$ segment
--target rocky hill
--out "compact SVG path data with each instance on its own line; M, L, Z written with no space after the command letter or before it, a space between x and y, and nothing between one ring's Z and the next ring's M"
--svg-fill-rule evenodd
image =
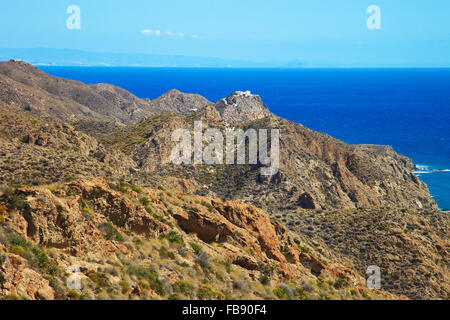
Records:
M0 106L0 131L0 185L16 184L38 185L73 179L77 177L92 177L101 176L117 181L129 176L137 166L133 160L121 152L109 149L102 145L94 138L82 132L76 130L69 124L36 117L29 112L21 112L18 107L4 107Z
M10 105L12 104L40 116L50 117L68 122L86 119L97 121L104 121L117 122L126 124L140 121L148 116L163 112L174 111L181 113L187 113L190 109L203 107L210 102L198 95L182 93L178 91L172 91L152 101L148 99L140 99L124 89L108 84L97 84L87 85L80 82L51 76L24 62L18 61L10 61L8 62L0 62L0 101Z
M211 104L207 99L197 94L189 94L183 93L175 89L174 89L167 92L161 96L153 100L152 99L152 103L155 107L155 108L161 112L169 112L183 115L187 115L192 112L202 109Z
M153 190L125 184L111 185L100 179L79 179L70 182L34 187L8 188L0 198L0 296L9 299L254 299L381 299L405 298L377 290L368 291L364 286L364 279L349 268L328 258L329 252L318 253L300 238L291 233L279 222L272 220L261 210L237 201L227 202L216 199L174 193L168 190ZM81 291L67 288L65 281L70 266L77 266L82 285Z
M0 298L9 299L294 299L448 299L450 280L448 276L449 214L439 212L424 183L412 173L414 165L410 159L398 154L389 146L351 145L271 114L259 97L248 92L235 92L214 104L200 96L172 90L155 100L141 99L122 89L106 84L86 85L79 82L52 77L23 62L0 63ZM194 121L202 121L204 131L208 126L224 131L234 129L280 129L280 167L277 175L261 176L262 163L247 165L174 165L169 157L175 144L171 137L175 129L194 130ZM382 291L366 289L364 281L367 265L379 265L382 273ZM81 267L82 291L66 288L67 268L74 265Z
M219 112L223 120L229 123L233 124L246 123L250 121L263 118L271 115L271 113L266 105L262 101L259 95L255 95L248 91L236 91L231 93L228 97L219 100L215 105L215 107Z
M299 209L274 216L297 233L314 240L327 245L334 251L350 258L362 275L370 265L378 265L382 271L382 287L391 292L402 293L413 299L449 299L450 285L448 264L450 215L444 213L425 209L413 209L384 207L335 210L328 211Z
M414 166L410 159L398 154L390 146L358 145L349 145L324 134L309 129L303 126L272 115L236 126L242 129L280 129L280 170L275 176L268 178L260 174L261 164L253 165L211 165L207 166L173 165L170 159L171 151L177 142L170 141L172 132L180 127L193 131L193 122L199 120L203 122L203 127L217 128L224 131L234 126L223 119L218 110L212 107L204 109L186 116L171 114L156 115L136 124L119 130L101 137L101 141L126 153L136 161L142 170L166 181L167 176L181 179L187 177L193 182L191 192L234 199L242 199L272 212L300 207L308 209L349 208L376 206L394 206L437 209L436 203L430 196L427 186L416 176L412 173Z

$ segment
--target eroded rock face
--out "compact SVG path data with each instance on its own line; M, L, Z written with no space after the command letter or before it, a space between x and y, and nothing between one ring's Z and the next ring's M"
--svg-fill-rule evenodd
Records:
M17 191L17 195L26 199L27 205L20 215L16 213L10 217L17 227L19 232L35 243L51 248L68 249L73 255L82 256L88 252L95 253L103 257L112 256L116 250L126 251L119 243L105 241L98 227L103 221L110 221L117 227L127 229L137 234L153 237L170 231L168 225L158 220L140 206L109 187L103 179L79 179L65 184L65 191L59 191L56 195L46 188L22 188ZM198 238L208 244L219 243L224 245L223 253L230 262L250 270L258 269L258 262L277 265L282 273L292 278L294 273L291 265L302 265L318 275L324 267L320 262L299 251L293 237L283 225L270 219L266 213L256 207L236 201L222 202L221 200L198 197L198 201L205 205L192 205L171 208L171 215L185 233L196 233ZM148 191L147 198L156 206L166 207L154 192ZM136 193L130 190L130 197L137 197ZM67 192L74 194L67 197Z
M64 297L64 274L69 266L78 265L85 290L95 297L106 298L98 293L98 287L112 288L128 298L140 298L161 297L161 287L146 289L141 279L129 278L130 267L155 265L161 259L169 259L159 265L159 275L162 279L161 285L167 287L166 295L172 291L171 286L188 276L191 281L198 282L196 269L203 268L211 271L219 265L226 266L225 274L217 272L218 283L225 284L233 281L230 275L237 272L244 277L256 281L262 276L270 274L270 281L276 282L304 280L314 283L318 278L343 281L361 295L364 290L364 279L348 267L342 265L339 259L323 246L320 253L314 247L295 235L279 222L269 218L265 212L251 205L236 201L223 201L219 199L181 194L162 189L158 190L136 187L120 191L115 190L103 179L78 179L57 185L19 188L0 197L0 209L5 220L0 226L0 296L12 295L32 299L51 299ZM242 287L248 298L256 298L258 294L249 292L244 282ZM377 296L388 298L400 298L382 291L376 291ZM24 239L14 236L16 245L9 240L14 233L22 235ZM32 254L39 254L44 264L40 265ZM48 275L50 264L59 271ZM179 272L180 267L190 269L183 274ZM67 292L70 297L77 297L75 292ZM143 238L152 243L142 245ZM151 250L149 255L145 250Z
M319 274L323 265L315 259L313 263L311 257L303 255L298 250L292 237L288 233L287 229L279 223L271 220L263 211L252 206L236 201L223 202L219 200L209 200L210 211L200 205L186 210L178 210L174 212L173 216L184 231L190 233L196 233L200 239L208 243L214 242L227 244L226 253L230 262L254 271L258 266L257 260L270 264L277 264L282 271L288 276L293 276L292 270L290 270L288 264L301 265ZM251 254L239 254L238 248L246 248Z
M119 243L111 243L103 239L102 234L98 227L103 221L110 221L116 226L126 228L138 234L153 236L168 231L168 226L157 220L141 207L137 206L129 199L122 197L120 193L109 188L105 181L101 179L90 180L82 179L74 182L67 183L68 190L76 194L68 197L63 190L58 196L47 189L23 188L17 191L17 195L26 199L27 205L20 216L16 214L10 218L19 226L19 232L35 243L51 248L68 249L75 255L82 255L88 252L95 252L103 257L113 254L117 249L124 250ZM87 209L82 205L91 207Z
M22 298L34 300L54 300L54 290L50 285L48 280L44 279L41 274L27 267L26 259L14 254L9 254L4 257L3 265L0 268L0 296L13 295Z
M278 117L272 116L246 124L250 128L280 128L280 169L278 174L272 177L261 177L258 172L259 168L249 168L244 171L246 179L234 179L240 183L235 190L236 197L248 201L270 212L289 210L298 207L309 209L349 208L391 205L403 207L438 209L436 203L430 196L427 186L412 173L414 166L410 159L397 153L390 146L362 145L349 145L322 133L311 130L303 126Z
M267 107L262 101L259 95L252 95L249 91L243 92L239 91L235 91L227 97L216 102L215 107L220 113L223 119L228 122L234 124L244 123L263 118L272 114Z
M111 189L106 182L100 179L83 180L68 184L68 186L81 191L83 198L91 201L94 210L102 214L117 226L126 228L138 234L154 235L156 231L157 234L168 231L168 226L157 220L140 206L135 205L132 201L126 198L122 197L120 193Z

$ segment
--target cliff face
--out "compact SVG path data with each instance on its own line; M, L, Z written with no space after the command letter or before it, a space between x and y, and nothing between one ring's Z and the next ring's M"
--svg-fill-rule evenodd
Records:
M215 105L215 107L219 112L224 120L232 124L246 123L250 121L263 118L272 114L259 96L253 94L249 91L241 92L243 91L236 91L231 93L228 97L219 100Z
M415 168L410 159L398 154L389 146L351 145L271 114L259 97L245 92L236 92L212 105L203 97L173 90L154 100L143 100L122 89L106 84L86 85L73 81L52 77L25 63L0 63L0 297L37 299L72 298L145 298L332 299L404 298L448 298L448 215L436 212L437 207L425 184L411 172ZM194 121L202 121L203 128L217 128L223 133L230 129L280 129L280 168L277 174L269 177L261 175L261 163L250 165L174 165L169 157L176 142L171 140L172 133L179 128L194 132ZM369 291L364 287L365 267L374 264L382 267L383 287L391 292ZM67 290L64 285L66 268L71 265L80 265L83 288L81 292Z
M272 199L270 192L266 192L261 198L261 205L266 202L282 201L286 208L299 206L308 209L345 208L380 206L394 206L418 208L430 208L437 209L435 201L430 197L427 186L411 172L414 168L410 159L396 153L390 146L348 145L329 136L277 117L272 117L249 124L249 127L257 127L280 128L280 173L275 177L262 183L270 186L269 190L279 190Z

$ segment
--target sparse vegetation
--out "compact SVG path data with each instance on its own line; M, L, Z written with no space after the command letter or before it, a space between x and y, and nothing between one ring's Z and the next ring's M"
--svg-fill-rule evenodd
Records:
M155 270L149 267L146 267L138 265L131 265L128 269L130 274L136 275L137 276L142 279L146 280L150 288L160 295L165 295L165 292L164 285L160 279L159 280L158 274Z
M112 240L123 241L123 235L109 222L105 222L101 224L97 227L104 233L105 238L108 240Z
M186 281L182 280L181 280L174 283L173 288L174 292L182 294L188 298L193 291L194 289L194 287Z
M139 200L140 203L146 207L149 205L150 205L150 200L149 202L148 198L144 197L141 197Z
M217 290L215 290L211 287L208 285L203 284L199 287L198 291L197 296L200 300L210 300L214 299L219 300L223 300L225 299L225 295L221 292Z
M180 235L175 231L171 231L167 234L164 234L160 235L160 239L166 239L171 243L177 243L181 245L182 244L184 244L184 241Z
M189 242L189 244L193 250L194 250L195 254L199 254L202 249L201 248L199 245L193 242Z
M292 290L289 286L282 284L277 286L273 289L273 291L274 295L281 300L290 300L292 296L293 295Z

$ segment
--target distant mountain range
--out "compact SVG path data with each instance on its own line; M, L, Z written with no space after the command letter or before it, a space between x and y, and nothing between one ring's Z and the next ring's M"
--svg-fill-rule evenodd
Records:
M0 48L0 60L11 60L9 59L23 60L35 65L74 66L129 66L152 67L211 67L224 68L228 67L245 68L272 68L277 67L296 68L301 67L301 63L295 61L286 63L273 61L269 62L254 62L242 60L224 59L212 57L197 57L177 55L165 55L138 53L119 53L95 52L67 49L29 48Z

